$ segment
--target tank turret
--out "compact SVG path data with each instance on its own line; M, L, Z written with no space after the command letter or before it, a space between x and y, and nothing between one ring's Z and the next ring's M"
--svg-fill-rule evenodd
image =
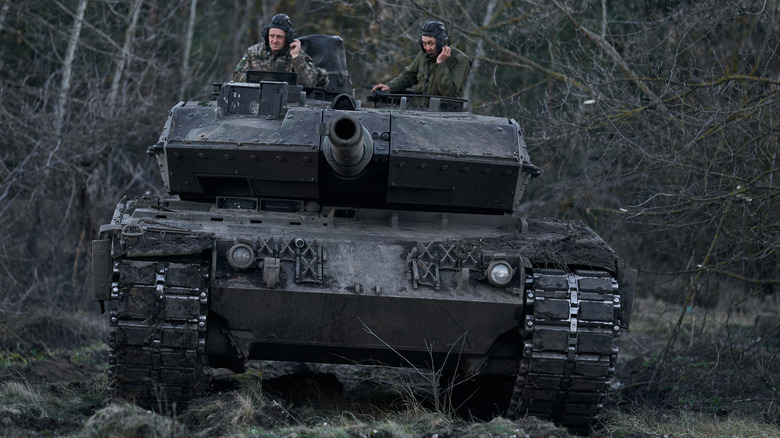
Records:
M417 209L457 212L511 213L518 205L528 181L540 172L531 162L519 125L514 120L474 115L466 111L423 111L412 109L391 112L381 109L334 109L332 105L314 107L302 105L298 88L285 83L265 82L260 84L224 83L217 103L187 102L174 107L159 142L148 150L157 159L167 191L185 199L204 200L227 196L253 196L270 199L296 199L324 204L336 203L358 207ZM299 99L291 104L291 95Z
M472 114L464 100L431 96L386 95L364 105L345 92L348 76L340 38L319 36L307 42L307 51L327 69L332 82L327 90L301 88L293 76L258 72L259 83L222 83L213 100L181 102L172 108L158 142L147 150L156 158L167 195L123 199L93 245L93 295L109 311L111 394L156 409L171 409L207 392L210 368L227 368L239 373L250 359L424 367L441 377L441 387L461 391L468 415L536 415L571 425L587 425L596 413L618 360L614 339L628 326L636 273L594 232L582 223L520 217L516 211L527 183L540 172L530 159L519 125L512 119Z

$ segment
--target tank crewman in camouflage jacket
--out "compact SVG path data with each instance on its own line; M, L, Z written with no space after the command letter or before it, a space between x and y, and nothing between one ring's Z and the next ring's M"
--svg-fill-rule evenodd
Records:
M288 16L284 14L278 14L273 17L268 25L264 26L262 34L264 40L248 48L233 73L233 81L240 82L246 81L246 70L254 70L288 72L296 72L298 76L298 84L307 87L313 87L326 88L328 84L328 75L324 69L315 67L311 59L301 48L301 41L295 38L295 31Z
M371 91L379 90L397 93L409 87L417 94L453 97L460 97L463 91L463 87L470 71L471 61L463 52L451 46L445 25L438 21L429 21L423 25L420 40L421 51L401 74L386 84L376 84Z

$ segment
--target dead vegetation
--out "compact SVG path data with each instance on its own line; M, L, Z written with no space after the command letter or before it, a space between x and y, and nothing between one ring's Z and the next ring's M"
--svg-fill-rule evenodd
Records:
M679 307L650 297L637 300L631 331L620 337L621 358L618 372L602 413L591 431L569 431L533 417L516 420L471 421L436 410L430 399L430 381L412 370L391 368L255 362L244 374L216 373L211 394L172 416L162 416L126 403L106 403L107 393L105 329L100 322L77 314L17 316L2 321L3 362L0 368L0 422L3 436L139 436L182 437L241 436L445 437L492 436L565 437L575 435L599 437L709 436L776 436L780 434L778 381L780 373L780 335L749 318L757 312L729 312L730 306L692 310L685 315L677 345L664 363L658 360L676 320ZM758 304L776 325L778 308L764 300Z

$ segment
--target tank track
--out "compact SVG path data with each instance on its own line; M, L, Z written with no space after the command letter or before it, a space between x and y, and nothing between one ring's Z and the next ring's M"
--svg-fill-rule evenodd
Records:
M159 412L174 412L185 407L188 401L205 393L207 389L205 349L206 318L208 307L208 266L200 263L178 263L158 261L119 260L114 262L112 283L109 337L109 374L110 380L109 399L124 399Z
M612 344L620 329L620 299L617 281L606 272L581 270L572 272L548 269L538 269L526 278L525 298L526 316L521 333L524 339L519 370L508 413L515 417L530 415L552 420L573 427L585 427L591 422L601 407L600 403L609 382L614 373L618 350Z

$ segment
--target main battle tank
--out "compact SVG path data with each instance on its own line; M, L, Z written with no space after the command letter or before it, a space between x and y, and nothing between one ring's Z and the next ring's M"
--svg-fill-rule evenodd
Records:
M442 386L469 388L470 409L514 416L530 414L572 425L586 425L596 414L615 367L617 350L612 341L628 325L636 275L593 231L580 222L525 218L515 213L527 183L540 172L529 157L519 125L511 119L471 114L464 100L430 96L378 95L365 105L353 98L340 38L316 35L304 39L304 49L329 70L329 89L301 89L289 76L258 72L247 75L258 83L223 83L212 100L182 102L173 107L158 142L147 151L156 158L168 195L123 199L93 245L93 294L110 317L110 367L112 395L157 408L183 404L208 392L210 368L241 370L248 359L405 366L429 369L442 376Z

